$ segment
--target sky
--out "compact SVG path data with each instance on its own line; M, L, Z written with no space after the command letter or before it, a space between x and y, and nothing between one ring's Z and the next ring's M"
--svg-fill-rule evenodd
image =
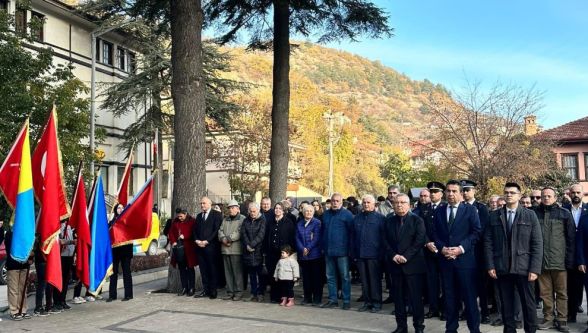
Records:
M490 86L498 82L529 88L533 86L538 90L544 92L543 107L538 114L538 122L546 130L588 115L588 0L494 0L490 1L454 0L375 0L374 2L389 14L394 37L379 40L361 39L358 43L345 42L329 44L327 46L351 52L372 60L377 60L415 80L427 79L434 83L439 83L451 90L458 91L465 85L466 78L471 81L481 81L483 86Z

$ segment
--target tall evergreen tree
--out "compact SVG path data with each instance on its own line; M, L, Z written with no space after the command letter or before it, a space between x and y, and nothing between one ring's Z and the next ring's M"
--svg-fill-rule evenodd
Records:
M222 43L234 41L241 30L248 30L250 36L249 47L253 49L273 50L274 58L273 74L272 135L270 157L271 162L270 181L270 197L275 201L283 199L286 193L288 173L289 151L289 132L288 121L289 117L290 85L289 78L290 34L305 36L317 35L319 42L327 42L345 39L356 41L361 34L370 37L392 36L392 30L389 26L387 14L369 1L358 0L209 0L204 10L207 23L215 26L222 34L218 39Z

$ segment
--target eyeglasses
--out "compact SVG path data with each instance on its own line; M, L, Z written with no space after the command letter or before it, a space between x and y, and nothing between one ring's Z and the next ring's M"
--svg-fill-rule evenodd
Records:
M531 199L541 199L541 196L530 196Z

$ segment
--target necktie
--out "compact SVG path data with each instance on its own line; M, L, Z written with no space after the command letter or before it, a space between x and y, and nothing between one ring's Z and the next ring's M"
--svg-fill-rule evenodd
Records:
M512 228L514 220L514 212L511 210L509 210L508 213L508 227L509 233L512 229Z
M206 214L207 216L207 212L205 211L203 211L202 214L203 221L205 221L207 217Z
M455 211L454 213L455 206L450 206L450 213L448 223L449 227L451 227L455 220Z

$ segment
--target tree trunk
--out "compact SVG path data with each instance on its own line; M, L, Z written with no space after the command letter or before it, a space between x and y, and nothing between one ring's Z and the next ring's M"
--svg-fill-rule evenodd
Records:
M205 132L205 86L202 67L202 46L201 35L203 20L203 14L200 0L171 0L171 26L172 48L171 56L172 66L172 95L175 113L174 127L175 141L174 180L172 208L181 207L187 209L190 214L195 216L198 207L199 197L206 193L206 178L205 169L206 155Z
M273 202L277 202L285 198L287 187L289 152L288 144L289 140L289 101L290 95L289 72L289 58L290 54L289 33L289 0L274 0L274 39L273 43L274 49L272 105L272 134L270 156L270 184L269 195Z

